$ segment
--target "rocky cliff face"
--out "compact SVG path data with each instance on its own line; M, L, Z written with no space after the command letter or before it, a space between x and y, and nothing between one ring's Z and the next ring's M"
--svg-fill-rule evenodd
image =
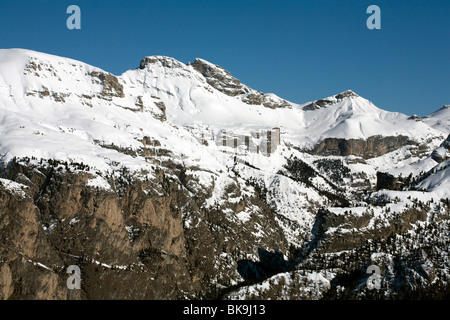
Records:
M19 190L11 191L2 185L0 190L2 207L0 214L2 243L0 254L2 277L0 284L3 299L169 299L217 297L222 286L238 281L240 272L246 274L239 266L248 255L256 254L260 248L275 248L281 252L288 252L288 243L276 221L276 216L264 202L257 198L250 198L235 205L225 204L209 210L202 209L200 200L213 190L199 191L193 199L186 188L179 188L184 184L192 184L188 175L175 169L174 173L180 177L175 180L161 171L156 179L151 181L137 181L125 173L118 178L110 177L111 191L85 184L93 176L86 172L63 172L59 166L39 167L28 167L14 162L0 173L4 181L21 181ZM66 287L67 269L71 264L81 267L82 281L82 291L70 290ZM245 226L231 216L223 216L223 211L242 212L248 207L255 207L260 211L251 216ZM239 187L235 186L228 192L239 193ZM265 226L260 236L255 236L261 226Z
M404 136L393 136L389 137L379 136L372 136L365 140L359 139L326 138L317 144L310 152L317 155L326 156L336 155L341 156L347 156L352 155L366 159L378 157L407 145L417 145L417 143Z
M123 180L113 182L121 189L116 192L86 186L90 175L86 173L60 173L53 167L26 168L16 164L4 174L11 178L23 181L24 194L20 195L2 190L2 202L12 209L2 211L2 234L4 242L2 261L5 268L9 268L12 281L7 298L82 298L93 299L136 298L167 298L185 292L195 292L196 283L190 278L186 257L181 212L175 208L185 201L180 193L170 195L173 185L167 180L158 187L162 194L153 198L145 195L144 190L152 186L148 183L133 183ZM83 291L77 291L77 296L67 289L65 282L68 276L65 272L68 265L78 265L82 270ZM53 279L51 290L33 281L34 285L26 280L18 281L24 273L40 275L44 278ZM179 283L180 289L174 289Z
M377 190L387 189L388 190L394 190L398 191L402 190L405 184L405 182L401 177L397 177L391 174L382 172L377 172Z
M230 96L239 96L244 103L251 105L262 105L265 107L273 109L278 108L287 108L292 106L285 100L280 98L273 94L267 94L257 91L242 84L239 80L235 78L227 71L221 67L210 63L201 59L195 59L192 64L193 68L204 76L209 85L222 92Z

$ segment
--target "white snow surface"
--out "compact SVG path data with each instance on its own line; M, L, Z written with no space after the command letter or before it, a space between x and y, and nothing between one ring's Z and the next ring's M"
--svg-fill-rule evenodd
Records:
M103 177L97 176L97 177L90 179L86 181L86 185L92 187L101 189L106 190L112 190L110 185Z
M423 122L432 127L440 130L444 132L450 133L450 105L445 105L447 106L444 106L438 110L423 118Z
M0 178L0 184L8 190L14 194L18 195L23 198L26 197L26 193L25 193L24 189L28 189L28 186L21 184L11 180L7 179Z
M419 183L418 187L425 190L431 191L432 193L440 198L445 198L449 197L450 193L450 160L443 162L435 167L436 172L425 179Z

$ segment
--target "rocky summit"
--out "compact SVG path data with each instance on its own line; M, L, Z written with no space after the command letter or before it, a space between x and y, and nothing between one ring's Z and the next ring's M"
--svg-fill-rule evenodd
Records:
M299 104L247 87L223 68L200 58L186 64L165 56L146 56L136 68L117 75L75 60L22 49L0 50L0 299L375 299L448 298L450 293L449 223L450 173L450 108L444 107L422 118L383 110L351 90Z

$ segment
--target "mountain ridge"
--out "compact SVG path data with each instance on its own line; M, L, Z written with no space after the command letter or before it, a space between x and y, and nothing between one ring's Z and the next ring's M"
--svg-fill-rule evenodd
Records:
M0 50L0 256L0 298L7 299L197 299L238 298L305 299L326 298L335 299L375 297L401 299L406 294L445 294L450 276L450 260L448 256L449 208L448 108L441 109L421 119L383 110L350 90L303 104L297 104L248 87L222 68L201 59L186 64L165 56L145 56L136 68L117 75L78 61L26 50ZM84 289L75 293L66 287L66 266L80 265ZM378 265L382 273L383 289L374 293L367 288L367 266ZM316 291L309 287L316 279L319 283Z
M52 54L45 53L28 49L16 48L9 49L0 49L5 55L17 57L18 54L24 58L29 58L33 56L62 59L70 62L77 63L94 68L115 76L119 77L125 73L133 70L131 69L124 72L119 75L115 75L103 69L72 58L67 58ZM158 61L171 61L175 66L182 67L187 67L194 64L196 61L200 61L206 65L212 66L217 69L223 70L227 74L240 83L240 81L232 76L226 69L202 58L195 58L193 63L189 62L186 64L172 57L160 55L148 55L141 59L138 69L143 69L147 63L154 63ZM298 105L307 105L311 103L334 98L338 100L346 96L361 97L351 89L348 89L331 96L308 102L299 103L289 102ZM444 105L444 106L424 117L426 117L435 112L447 109L450 105ZM19 53L16 55L12 54L14 53ZM265 93L269 95L273 93ZM250 87L243 85L247 88Z
M382 110L350 90L302 105L298 105L269 94L261 93L242 84L222 68L198 58L197 64L187 65L167 56L148 56L142 59L139 68L128 71L117 77L101 69L73 60L31 51L15 49L11 51L2 50L0 88L7 98L5 102L9 109L17 111L18 104L26 116L45 110L41 105L44 100L54 123L45 125L41 130L59 126L55 106L61 104L76 114L84 112L73 104L80 103L91 108L94 113L100 112L95 119L104 117L107 105L120 107L115 112L129 114L129 121L137 116L126 111L147 113L155 119L167 121L179 126L205 125L211 127L215 133L224 130L249 132L258 128L282 127L285 142L298 144L306 151L326 139L364 139L381 134L387 137L401 135L422 144L431 139L438 145L445 137L445 127L439 126L441 122L431 115L424 122L412 121L405 115ZM208 80L208 76L217 77L217 75L202 75L204 65L226 75L225 83L230 82L246 92L231 93L222 88L217 89L218 83L222 86L220 79ZM134 148L138 147L135 140L143 137L128 139L121 134L122 140L119 145ZM105 144L112 143L116 138L105 139L83 129L83 135L91 136L90 140L105 140ZM286 102L290 107L267 107L268 99L277 104ZM248 96L257 94L258 103L246 100ZM117 131L119 124L115 123L109 132ZM95 118L86 114L79 116ZM436 123L438 130L432 128ZM6 69L4 60L8 61ZM39 123L44 123L49 119L43 120Z

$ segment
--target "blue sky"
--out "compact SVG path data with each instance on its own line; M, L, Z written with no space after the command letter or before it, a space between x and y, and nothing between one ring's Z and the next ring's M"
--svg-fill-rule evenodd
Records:
M425 115L450 102L450 0L397 0L393 1L295 0L207 0L203 1L149 0L71 0L0 0L0 48L25 48L77 59L117 74L137 67L144 56L157 54L171 56L185 63L200 57L222 66L247 85L264 92L272 92L293 102L302 103L351 89L384 109L411 114ZM367 8L371 3L381 7L381 30L370 30L366 28ZM81 9L81 30L66 29L67 7L76 3Z

